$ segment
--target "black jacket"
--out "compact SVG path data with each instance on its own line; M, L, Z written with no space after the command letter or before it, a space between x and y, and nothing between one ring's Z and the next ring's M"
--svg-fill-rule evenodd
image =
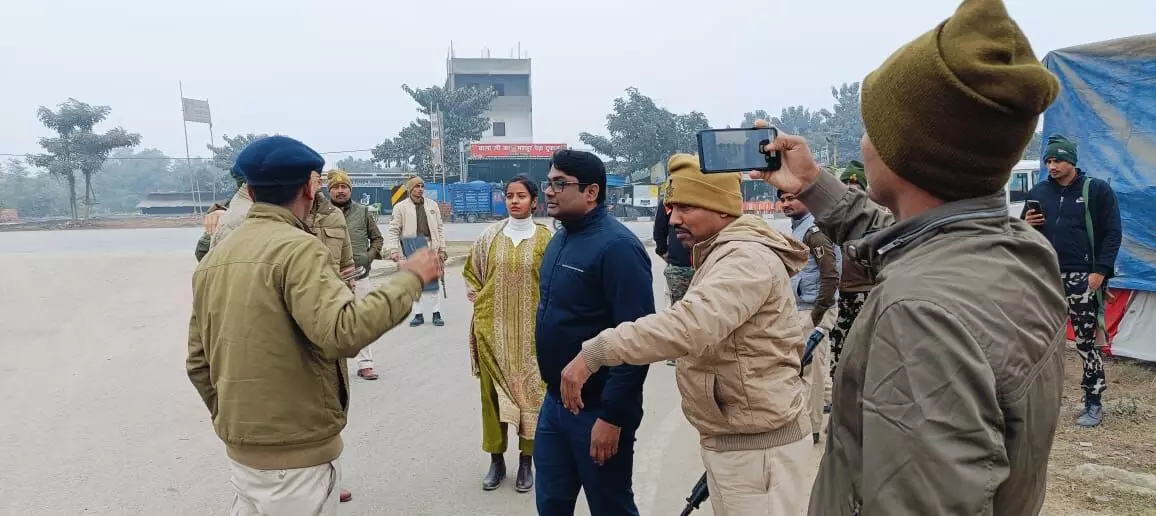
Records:
M692 267L691 253L677 238L675 233L669 223L669 216L664 206L659 205L654 221L653 236L656 247L656 253L661 256L666 255L666 260L669 265L687 267Z
M1122 238L1121 220L1116 197L1110 185L1105 181L1087 176L1083 171L1077 169L1078 177L1065 188L1050 178L1036 185L1028 194L1028 200L1039 200L1046 220L1045 225L1037 227L1057 251L1061 272L1099 273L1109 278L1113 276L1117 256ZM1086 201L1082 196L1084 181L1091 181L1089 188L1095 245L1094 249L1090 246L1085 217Z
M655 313L650 260L638 237L616 219L608 215L606 206L599 206L580 221L564 224L551 240L544 254L540 271L540 300L537 311L536 348L540 373L550 395L560 398L560 377L562 369L577 356L584 342L604 330ZM589 378L582 391L584 410L596 411L600 419L625 429L636 429L641 422L643 385L649 366L622 365L611 368L604 368Z

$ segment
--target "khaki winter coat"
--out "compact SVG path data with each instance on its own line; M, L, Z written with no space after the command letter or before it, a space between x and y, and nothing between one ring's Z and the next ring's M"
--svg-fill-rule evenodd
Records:
M699 431L703 448L718 451L766 449L800 441L812 432L808 418L803 417L805 387L800 375L800 361L805 337L797 323L797 311L790 278L807 264L808 248L802 243L769 227L760 217L746 215L737 219L712 239L695 245L691 254L696 271L684 298L664 311L604 331L584 345L583 355L591 368L629 364L641 365L678 357L676 377L686 418Z
M308 467L335 460L343 450L339 432L345 427L350 394L345 362L406 318L421 290L421 279L409 272L395 274L388 283L358 301L338 276L329 251L288 209L257 202L242 225L198 264L193 276L193 308L189 326L187 374L209 410L216 433L226 444L230 458L253 469L274 470Z
M812 516L865 515L1028 515L1038 513L1044 500L1048 460L1061 403L1066 307L1056 255L1046 240L1026 223L1009 217L1003 193L949 203L899 223L859 191L850 190L832 176L823 174L799 196L815 215L818 226L838 244L848 243L849 257L869 266L878 280L849 333L834 381L829 440L811 496L810 512Z
M330 201L319 194L315 199L314 206L308 218L304 221L307 229L321 240L330 251L334 259L334 264L340 271L355 268L350 236L348 232L344 215L340 209L333 205Z
M417 219L416 206L411 199L407 197L394 206L391 218L385 238L385 256L389 257L394 252L401 254L400 238L417 236ZM441 252L445 251L444 225L438 203L426 197L422 205L425 211L431 235L430 249Z

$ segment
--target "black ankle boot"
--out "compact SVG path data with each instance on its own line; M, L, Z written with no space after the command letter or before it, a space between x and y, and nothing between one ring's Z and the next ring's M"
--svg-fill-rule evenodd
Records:
M434 326L441 327L445 325L440 312L434 312L432 318L432 322Z
M489 469L483 480L483 490L488 491L496 489L504 479L506 475L506 470L503 456L499 454L491 454L491 464Z
M423 325L425 322L423 314L420 313L415 315L409 323L410 327L417 327Z
M517 474L515 487L516 491L523 493L528 492L533 489L534 481L534 477L532 469L532 456L520 455L519 460L519 469Z

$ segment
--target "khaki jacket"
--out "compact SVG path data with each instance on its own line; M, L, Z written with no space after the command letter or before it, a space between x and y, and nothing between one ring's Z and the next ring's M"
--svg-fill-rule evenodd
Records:
M268 470L309 467L334 460L342 450L340 432L345 427L350 394L345 362L407 317L422 288L420 278L408 272L393 275L390 282L357 301L330 264L330 253L289 210L268 204L255 203L244 223L198 264L193 276L193 308L189 326L187 369L189 377L210 412L216 433L226 444L229 457L249 467Z
M249 195L248 189L243 183L236 192L229 202L228 207L221 216L218 222L218 226L216 232L212 235L210 243L210 249L214 248L218 245L243 223L253 205L253 201Z
M385 256L389 257L394 252L401 254L400 238L416 236L417 232L416 206L411 199L407 197L394 206L391 218L385 238ZM441 252L445 251L444 225L438 203L426 197L423 203L431 235L430 249Z
M828 443L811 496L810 515L1028 515L1038 513L1044 500L1048 458L1061 405L1066 308L1056 255L1045 239L1024 222L1008 217L1004 194L952 202L896 224L889 213L868 202L864 193L849 189L832 176L822 175L798 196L813 211L822 230L839 244L847 243L849 256L874 270L878 281L850 332L836 373Z
M353 252L350 238L343 213L327 199L319 194L315 199L313 209L308 218L304 221L307 229L321 240L330 251L334 259L334 264L340 272L354 267Z
M746 215L737 219L712 239L696 245L691 252L696 271L684 298L664 311L604 331L585 344L582 353L591 369L624 364L642 365L678 357L676 377L686 418L699 431L703 448L719 451L765 449L796 442L811 434L809 421L803 416L805 387L799 373L804 337L797 322L795 298L789 279L807 264L808 250L804 244L772 229L759 217Z

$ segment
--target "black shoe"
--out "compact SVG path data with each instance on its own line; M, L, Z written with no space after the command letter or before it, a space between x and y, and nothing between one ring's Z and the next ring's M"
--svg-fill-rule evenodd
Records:
M483 480L483 490L488 491L494 490L499 486L506 476L506 470L503 456L499 454L491 454L491 464L489 469Z
M522 493L528 492L533 489L534 481L534 477L532 469L532 456L520 455L519 460L519 469L517 475L515 487L516 491Z
M425 323L423 314L418 314L409 322L410 327L415 327L423 325Z
M823 412L825 414L829 414L831 410L831 403L830 405L829 403L824 405Z
M813 443L816 444L820 443L820 433L816 432L814 433L813 434Z
M445 325L445 323L442 318L440 312L434 312L432 318L432 324L437 327L441 327Z

